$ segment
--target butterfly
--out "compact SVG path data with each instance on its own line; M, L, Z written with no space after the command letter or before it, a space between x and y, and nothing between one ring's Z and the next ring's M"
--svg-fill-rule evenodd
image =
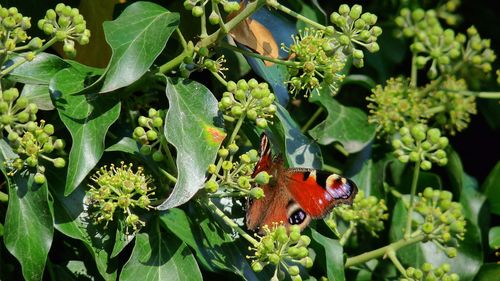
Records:
M352 204L354 198L357 193L357 187L353 181L337 174L328 173L306 168L285 168L282 156L272 156L269 139L266 135L262 134L260 146L260 157L253 172L253 177L265 170L271 177L269 183L261 186L266 196L260 199L251 199L247 200L246 221L247 229L255 231L261 231L264 225L271 226L273 222L283 222L287 229L292 225L298 225L302 231L312 219L322 218L336 206L340 204Z

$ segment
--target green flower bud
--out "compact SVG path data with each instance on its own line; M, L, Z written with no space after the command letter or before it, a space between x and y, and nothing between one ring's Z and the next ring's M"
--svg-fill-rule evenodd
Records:
M238 178L238 183L239 187L243 188L244 189L249 189L251 186L249 177L245 176L242 176Z
M222 165L222 169L228 171L232 169L233 167L233 163L230 161L223 161Z
M413 151L411 152L410 152L409 156L409 160L413 162L417 162L420 158L420 154L414 151Z
M422 230L425 234L429 234L433 232L434 228L432 223L428 222L427 222L422 225Z
M440 137L438 142L439 146L439 147L443 149L444 148L448 145L449 141L447 137Z
M127 225L128 225L132 226L137 224L139 222L139 218L138 216L134 214L131 214L127 216L126 221Z
M248 119L252 120L256 120L258 116L257 111L254 109L250 109L247 111L247 115Z
M17 120L21 123L25 123L29 121L30 119L30 114L27 112L21 112L17 114Z
M423 170L430 170L432 167L432 165L430 161L426 160L425 160L421 162L420 167Z
M163 161L165 157L163 153L159 150L155 151L152 155L152 159L156 162L160 162Z
M263 189L258 187L257 187L250 189L249 195L250 197L256 199L260 199L264 197L265 195Z
M295 276L300 274L300 270L298 266L291 266L288 268L288 272L291 276Z
M257 174L255 178L256 183L260 184L258 185L263 185L269 183L270 176L266 171L262 171Z
M66 163L65 159L60 157L55 159L54 158L54 163L53 161L54 167L58 168L62 168L65 167Z
M220 148L222 149L219 149L218 153L219 157L224 158L228 156L229 154L229 150L224 148Z
M426 263L423 264L421 268L423 272L427 273L431 271L433 268L432 264L426 262Z
M312 258L308 257L306 257L300 260L301 265L302 265L306 268L311 268L313 264L313 262Z
M146 133L143 127L136 127L133 132L133 137L135 138L139 138L145 135Z
M242 115L243 114L243 110L241 106L237 105L231 108L231 114L236 117L238 117Z
M263 266L264 267L262 263L258 261L254 261L256 262L253 262L251 266L253 271L255 272L259 272L263 270Z
M36 184L40 184L40 185L45 183L46 181L46 177L41 173L36 173L34 177L34 180Z
M259 128L263 129L267 128L267 120L263 118L257 118L256 120L256 124Z
M149 130L146 132L146 136L149 141L153 141L157 139L158 137L158 135L156 131L154 130Z
M209 192L213 193L217 191L219 186L217 182L214 180L210 180L205 183L205 189Z
M449 258L453 258L457 256L457 249L453 247L449 247L446 249L446 253Z
M65 145L65 141L62 139L56 139L54 142L54 149L59 150L60 150L64 149Z
M338 10L341 15L347 15L350 11L350 9L348 5L347 4L343 4L341 5L340 5Z

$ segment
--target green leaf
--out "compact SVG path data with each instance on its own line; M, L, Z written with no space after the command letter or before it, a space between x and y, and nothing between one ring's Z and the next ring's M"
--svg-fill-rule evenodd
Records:
M360 109L353 107L344 106L335 99L330 96L328 87L323 87L319 94L314 91L310 98L310 101L317 103L324 107L329 114L325 120L309 131L310 135L320 144L324 145L328 145L334 142L340 142L349 153L354 153L360 151L371 142L375 135L375 125L368 123L367 114Z
M129 85L133 83L146 73L163 50L170 36L177 27L179 23L179 14L170 12L157 4L146 2L136 2L127 7L116 20L109 22L103 24L106 40L112 48L112 56L106 71L101 92L109 92Z
M377 83L369 76L360 74L351 74L347 76L346 76L343 81L343 85L349 84L353 84L362 86L367 89L370 90L376 87Z
M322 235L314 229L311 229L312 237L317 243L321 244L324 248L326 260L326 265L328 280L341 281L345 280L343 252L343 248L340 244L338 240L331 239Z
M43 273L49 250L51 246L54 232L52 212L48 200L48 190L46 181L43 185L34 184L33 174L19 173L10 178L6 177L9 189L9 203L5 217L4 234L4 240L5 246L11 254L17 258L21 265L23 275L26 280L42 280ZM0 163L12 158L16 157L7 143L2 139L0 139ZM1 166L4 173L4 165Z
M107 96L97 95L95 90L90 88L85 88L86 78L92 74L99 74L98 70L80 65L79 67L73 67L65 69L57 73L51 81L49 86L54 98L54 103L61 119L71 134L73 141L69 156L68 171L65 193L67 195L73 191L84 179L97 163L103 154L105 136L110 126L118 119L120 112L120 102Z
M490 228L488 236L489 240L489 247L492 249L499 249L500 247L500 226L496 226L491 228Z
M48 85L44 84L26 84L23 88L21 96L28 98L31 103L35 103L38 107L38 109L43 110L52 110L55 108L53 104L50 96L49 89Z
M497 163L488 176L481 187L482 191L489 201L490 207L491 212L497 215L500 215L500 184L499 186L500 180L500 162Z
M305 136L285 108L278 104L276 104L278 109L276 115L279 121L272 126L273 132L278 135L281 139L280 143L284 143L285 147L281 150L285 152L286 160L290 167L298 167L320 169L323 163L319 146L312 140Z
M500 264L496 263L487 263L482 265L480 270L473 280L476 281L487 281L498 280L498 276L500 276Z
M194 206L190 205L189 214L179 209L173 208L161 213L160 218L163 227L174 234L188 245L195 253L200 264L206 269L214 272L222 270L236 274L248 280L258 280L258 279L248 263L245 256L248 252L246 250L248 245L238 244L242 241L235 240L229 236L227 232L214 223L215 218L203 208L199 205Z
M139 153L139 150L137 142L133 139L128 137L125 137L121 139L121 140L105 149L106 152L119 151L131 154Z
M178 180L170 197L157 208L161 210L176 207L188 201L203 185L208 165L214 162L219 148L226 135L221 128L217 127L215 122L220 120L217 101L211 92L204 86L198 82L181 79L167 79L166 93L170 107L167 113L165 123L165 137L177 150L177 157L176 161L178 172Z
M257 75L264 79L271 87L273 89L273 93L275 94L280 105L286 105L290 99L287 87L285 83L288 73L286 66L278 64L275 64L271 66L266 66L262 60L254 58L247 56L247 60L250 65Z
M454 149L448 148L447 153L448 163L446 167L451 185L452 192L455 194L461 194L463 186L463 176L464 172L462 163L458 154Z
M158 226L152 225L148 232L139 233L136 237L135 242L135 246L129 259L124 266L120 276L120 280L137 280L138 276L145 280L202 280L202 276L195 259L188 247L183 242L173 235L166 236L161 234Z
M110 236L102 229L95 225L94 219L90 217L87 211L88 207L84 204L85 198L85 194L83 188L79 188L68 196L64 196L65 176L61 173L57 173L48 175L48 179L51 184L51 191L54 201L54 225L57 230L65 235L75 239L81 240L91 254L99 272L104 279L108 281L116 280L116 261L110 260L109 253L113 246L113 242Z
M30 62L26 62L13 70L9 75L8 78L14 81L23 83L28 84L48 84L54 75L61 70L70 66L70 64L65 61L58 56L46 53L40 53ZM22 58L16 58L14 62L20 59Z

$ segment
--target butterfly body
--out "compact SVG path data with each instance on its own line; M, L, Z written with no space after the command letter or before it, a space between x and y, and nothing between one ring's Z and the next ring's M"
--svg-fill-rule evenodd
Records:
M264 134L261 140L260 157L253 174L255 176L264 170L272 177L268 184L261 186L266 196L261 199L249 200L247 208L246 219L247 227L252 230L259 230L265 225L271 226L273 222L283 222L287 228L293 225L299 225L301 229L305 228L311 220L321 218L330 212L332 208L340 204L351 204L357 192L357 187L352 181L338 175L305 168L286 168L282 157L272 157L269 141Z

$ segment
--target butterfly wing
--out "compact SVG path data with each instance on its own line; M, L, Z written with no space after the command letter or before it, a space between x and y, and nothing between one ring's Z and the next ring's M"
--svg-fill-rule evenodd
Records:
M322 218L334 207L340 204L351 204L357 192L357 187L352 181L337 174L328 173L309 169L299 169L290 169L286 170L285 185L292 197L300 207L302 211L314 218ZM296 211L300 213L301 210Z

